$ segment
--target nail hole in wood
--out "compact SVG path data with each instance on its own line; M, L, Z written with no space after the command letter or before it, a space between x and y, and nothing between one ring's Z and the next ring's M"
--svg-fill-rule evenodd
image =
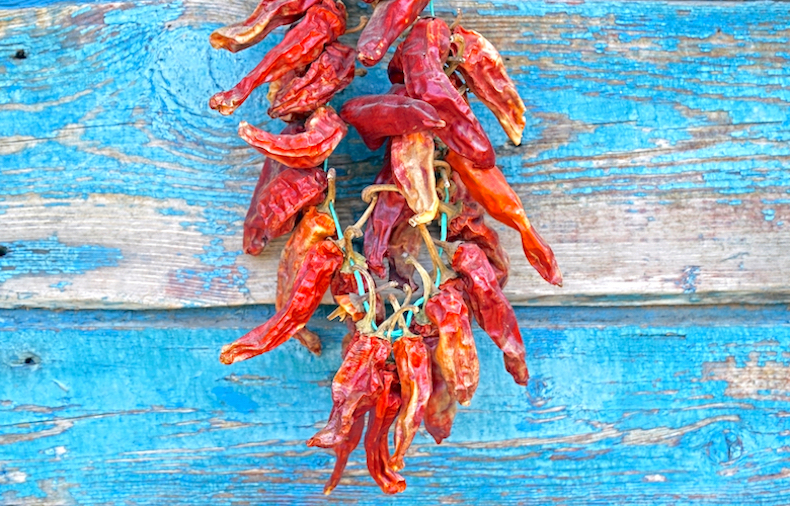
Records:
M24 353L19 356L19 360L17 363L22 366L31 367L35 366L41 363L40 357L33 353L29 352L28 353Z
M24 49L21 49L17 50L14 56L14 59L22 60L27 58L27 55Z
M0 245L0 257L1 257L5 256L8 252L8 248L4 246Z

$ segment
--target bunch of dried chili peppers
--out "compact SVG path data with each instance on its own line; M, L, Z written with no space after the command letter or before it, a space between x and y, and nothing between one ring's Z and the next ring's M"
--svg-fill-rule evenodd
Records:
M509 261L496 232L485 224L485 213L520 233L525 256L544 279L560 286L561 274L551 249L531 226L518 197L495 164L495 150L467 102L469 90L491 109L512 142L519 146L525 125L523 104L498 52L480 33L431 17L419 17L429 0L379 0L354 49L337 41L346 31L347 14L342 2L333 0L264 0L246 21L217 29L209 40L214 47L236 52L258 43L279 26L292 24L281 42L266 54L258 66L232 89L212 96L209 107L230 115L263 83L269 83L269 114L287 123L277 136L241 121L238 134L266 157L244 225L244 252L257 256L272 239L291 233L279 262L275 316L221 350L220 360L227 365L267 352L293 337L316 354L322 349L319 337L305 326L329 288L339 308L332 314L347 322L349 333L343 347L343 362L332 383L333 406L327 425L308 441L307 445L333 449L338 459L324 492L329 493L338 484L350 454L363 438L370 475L385 493L399 493L407 487L400 473L407 450L422 423L438 444L449 436L458 403L468 406L478 385L479 365L471 325L472 317L502 351L506 369L519 385L526 385L529 376L525 360L525 348L514 311L501 290L508 278ZM350 123L372 151L387 144L383 168L361 197L369 206L358 222L342 231L334 209L334 170L321 167L346 134ZM327 103L355 77L355 60L369 67L380 62L392 44L408 30L386 69L393 86L386 94L354 97L337 112ZM425 244L433 265L433 276L415 259ZM433 240L426 225L440 220L441 240ZM353 240L364 236L363 254L354 251ZM386 316L383 292L395 313ZM389 433L394 424L394 450L389 452ZM373 275L389 282L377 287Z

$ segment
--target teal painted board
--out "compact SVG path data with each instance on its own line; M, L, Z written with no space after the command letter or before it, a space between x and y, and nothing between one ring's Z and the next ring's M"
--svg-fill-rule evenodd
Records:
M398 497L383 496L367 474L362 452L354 453L341 485L326 499L321 493L334 459L327 451L307 448L304 443L326 420L330 406L329 383L339 363L340 328L316 318L312 324L324 336L325 353L317 359L292 341L266 355L229 367L217 362L219 348L273 312L270 307L162 312L96 311L86 312L0 311L0 505L65 504L363 504L775 504L788 504L787 452L790 447L790 375L790 314L785 306L754 307L605 309L579 308L519 308L518 315L524 336L529 336L528 359L532 375L528 388L515 386L503 369L500 354L484 335L476 333L481 361L481 384L469 408L460 408L451 437L438 447L424 434L419 434L403 472L409 487Z
M786 226L790 202L787 164L790 14L783 2L592 2L580 4L510 1L489 3L436 2L437 14L449 19L462 8L464 24L485 33L500 49L528 107L525 140L519 148L508 143L492 115L477 101L471 102L497 148L498 160L522 198L533 223L554 248L566 277L563 290L542 283L523 258L515 232L498 228L514 263L507 295L516 303L541 305L755 302L788 302L790 291L776 272L790 272ZM207 109L208 96L234 85L282 35L281 30L259 46L235 55L213 50L206 41L213 28L243 18L256 2L187 0L167 2L4 4L0 12L0 221L8 254L0 259L0 303L3 307L152 308L242 305L273 301L275 267L283 241L275 243L258 259L241 254L241 224L262 159L235 135L242 118L274 131L279 123L267 118L263 89L228 118ZM354 197L371 178L383 155L366 151L353 131L330 159L341 175L341 219L346 225L363 207ZM334 102L388 88L383 63L355 82ZM370 7L349 4L352 25Z

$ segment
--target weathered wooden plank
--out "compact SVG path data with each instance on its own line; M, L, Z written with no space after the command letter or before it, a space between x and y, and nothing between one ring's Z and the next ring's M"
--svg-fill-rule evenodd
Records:
M492 116L477 103L472 104L489 130L505 172L517 187L536 226L555 249L566 278L563 289L542 284L520 254L516 234L499 228L514 262L507 294L519 304L616 304L763 301L788 302L790 294L780 272L789 272L787 222L790 181L787 170L790 16L784 3L655 2L597 2L578 5L546 2L457 2L437 2L438 13L449 18L460 7L467 25L481 30L501 48L528 106L528 130L521 148L508 145ZM0 92L0 218L4 227L0 243L10 250L0 261L0 305L7 307L178 307L245 304L272 301L275 264L282 242L276 243L260 258L248 258L240 252L241 223L261 160L234 133L240 118L278 128L265 114L265 99L251 99L230 119L207 110L209 95L236 82L276 40L237 55L211 50L206 37L218 24L243 17L255 2L193 1L62 4L0 11L0 51L3 55ZM331 159L340 172L343 197L351 198L370 180L381 155L367 153L353 133ZM378 66L337 99L386 88L385 72ZM362 208L351 199L340 206L344 224Z
M270 354L230 367L217 363L218 348L272 311L265 306L239 310L190 310L178 312L82 312L0 311L0 505L108 504L317 504L326 502L361 504L786 504L790 499L787 471L790 330L786 306L753 308L619 309L520 308L522 331L530 337L528 357L533 379L526 390L514 385L502 368L500 356L485 336L477 334L483 372L481 385L470 408L461 408L451 438L438 447L421 433L403 471L409 485L402 497L385 498L367 475L362 452L354 453L341 486L326 500L320 492L333 462L330 453L305 447L304 442L325 420L330 408L329 382L339 362L340 329L314 321L325 338L326 352L317 359L291 341Z

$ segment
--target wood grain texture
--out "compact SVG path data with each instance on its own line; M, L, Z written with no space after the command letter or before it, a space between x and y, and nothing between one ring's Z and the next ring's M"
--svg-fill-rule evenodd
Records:
M522 147L510 146L492 115L478 101L472 104L492 137L502 167L519 192L537 229L553 246L566 279L562 290L545 285L522 258L516 233L497 227L514 262L507 294L515 303L532 305L790 302L790 290L781 273L790 272L786 226L790 205L787 165L790 17L785 3L653 2L595 2L583 4L511 1L490 3L436 2L437 13L449 19L460 7L465 25L480 30L500 48L527 104L527 129ZM281 36L281 31L258 47L236 55L212 50L206 39L216 26L244 17L255 1L192 1L79 4L36 2L37 7L0 10L0 202L1 242L10 252L0 259L0 307L99 308L167 308L253 304L273 301L275 264L283 241L274 243L259 259L241 254L241 224L262 159L235 135L241 118L272 130L281 128L264 114L268 105L260 92L228 119L207 109L208 96L237 82ZM382 153L368 154L353 131L331 159L341 175L341 220L346 224L363 209L355 195L371 180ZM384 68L380 65L338 97L336 104L358 94L379 92L387 87ZM352 25L366 7L352 6Z
M3 506L119 504L158 506L164 504L576 504L581 505L788 504L787 453L790 448L789 314L786 307L639 309L520 308L518 314L523 333L529 336L528 359L532 377L526 390L514 384L503 368L501 356L487 337L476 331L481 363L481 384L469 408L461 408L451 437L439 447L421 433L406 460L407 491L397 498L384 497L367 474L363 452L354 452L343 482L328 499L321 493L334 459L328 451L307 448L303 442L322 425L330 409L329 383L339 363L340 329L316 319L312 324L324 337L325 355L316 359L292 341L270 353L230 367L217 362L219 348L271 313L271 308L184 310L175 312L107 311L0 311L0 502Z

